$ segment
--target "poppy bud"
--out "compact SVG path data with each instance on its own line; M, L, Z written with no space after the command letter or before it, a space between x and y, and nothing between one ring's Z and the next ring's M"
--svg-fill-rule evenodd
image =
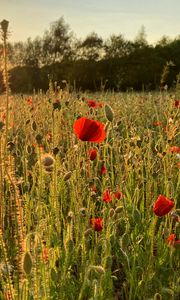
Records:
M15 145L14 142L10 141L7 143L7 147L10 152L14 150L15 149Z
M42 156L41 160L42 164L45 168L48 167L52 166L54 163L54 159L50 154L46 154Z
M72 172L70 171L66 173L63 178L65 182L66 181L69 180L72 174Z
M23 267L24 271L28 276L31 272L32 268L32 258L29 252L26 252L25 256L24 254L23 263Z
M162 295L158 293L157 292L154 296L154 300L162 300Z
M70 222L72 221L70 220L72 220L74 215L72 211L69 211L67 218L67 221Z
M123 206L119 206L115 209L115 213L119 213L123 210Z
M4 35L4 38L6 38L8 28L9 22L10 21L4 20L0 23L2 31Z
M88 228L84 233L84 234L86 237L90 235L92 232L92 228Z
M36 138L36 140L39 145L42 144L43 136L39 134L37 134L35 138Z
M56 147L54 149L53 147L53 151L52 149L54 155L57 155L59 151L59 149L60 148Z
M115 211L112 207L109 212L109 217L112 218L114 216L115 212Z
M86 214L86 209L87 208L83 207L79 210L79 212L81 216L85 216Z
M47 167L45 167L45 171L51 173L53 170L53 165Z
M59 100L55 100L57 101L53 102L53 109L56 110L56 109L59 110L61 109L61 105Z
M105 107L105 114L108 121L112 122L114 118L114 113L111 107L112 106L110 106L106 104Z
M97 156L97 150L95 149L90 149L89 152L89 157L91 161L95 160Z
M35 121L33 121L31 127L32 125L32 128L35 132L37 129L37 125Z

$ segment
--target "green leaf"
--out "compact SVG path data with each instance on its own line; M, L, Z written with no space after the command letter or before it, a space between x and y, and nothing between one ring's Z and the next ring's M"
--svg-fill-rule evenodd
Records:
M57 282L58 280L58 274L55 270L54 268L52 269L51 270L51 278L53 282Z

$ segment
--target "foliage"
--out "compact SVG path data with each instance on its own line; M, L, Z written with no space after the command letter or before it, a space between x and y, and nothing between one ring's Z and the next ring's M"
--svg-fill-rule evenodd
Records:
M11 84L13 92L32 92L33 88L42 89L46 92L48 87L49 76L55 80L60 86L62 80L66 80L70 86L79 90L101 90L104 81L106 83L104 87L106 90L125 91L131 89L139 91L144 90L163 90L164 86L170 89L175 87L176 78L180 71L180 36L176 37L174 40L164 36L154 46L147 43L145 29L143 25L134 40L135 41L126 40L122 34L117 35L113 34L105 40L100 37L94 32L90 33L83 39L77 39L62 16L61 18L51 24L42 37L38 37L33 40L29 38L24 42L8 43L8 54L10 74L12 73ZM22 86L21 80L14 85L13 82L14 76L19 78L19 72L23 72L30 70L30 75L25 74ZM164 68L170 60L174 66L170 68L164 82L161 81ZM0 91L2 91L2 81L0 76ZM0 44L0 52L2 47Z

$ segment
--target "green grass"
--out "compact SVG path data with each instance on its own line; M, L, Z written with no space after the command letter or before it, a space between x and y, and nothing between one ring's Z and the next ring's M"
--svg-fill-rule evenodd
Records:
M0 216L0 283L1 299L20 299L24 300L35 299L79 300L158 299L179 299L180 294L179 283L180 266L179 259L179 249L168 245L167 238L172 232L179 239L179 224L169 214L161 218L154 215L152 208L159 194L174 199L177 212L179 208L180 190L180 176L177 154L168 152L171 146L180 146L179 125L179 108L174 108L174 96L167 93L157 94L115 93L93 94L95 95L83 94L85 99L61 90L56 96L52 90L46 95L32 95L32 103L27 101L28 97L13 96L10 100L8 139L8 160L4 161L4 152L5 130L0 130L0 183L1 187L0 202L1 211ZM106 138L103 143L97 144L79 141L73 131L73 122L80 116L87 117L98 120L106 124ZM86 102L87 98L93 98L111 107L114 113L113 121L109 122L103 108L89 109ZM105 189L122 192L123 198L119 200L115 198L109 204L102 201ZM46 153L51 154L55 161L52 171L46 172L40 157ZM96 233L90 225L90 217L103 217L103 230ZM98 158L94 161L90 161L87 152L92 146L98 149ZM0 111L0 121L3 121L4 108L2 95ZM107 173L103 175L99 173L103 163L107 169ZM58 109L53 109L53 104L58 99L61 105ZM97 186L97 193L92 192L92 185ZM157 121L163 122L161 126L152 125ZM59 149L58 153L52 154L55 147Z

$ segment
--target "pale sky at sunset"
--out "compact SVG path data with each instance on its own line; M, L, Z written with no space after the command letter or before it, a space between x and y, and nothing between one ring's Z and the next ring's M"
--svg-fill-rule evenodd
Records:
M11 32L10 41L17 41L21 40L25 41L29 37L34 38L37 36L43 36L44 31L49 28L50 23L57 20L62 16L79 39L94 31L103 38L107 38L112 34L123 34L125 38L133 40L143 24L145 28L148 42L152 43L156 42L164 35L174 38L180 35L180 0L0 0L0 22L4 19L9 20L10 24L9 28Z

